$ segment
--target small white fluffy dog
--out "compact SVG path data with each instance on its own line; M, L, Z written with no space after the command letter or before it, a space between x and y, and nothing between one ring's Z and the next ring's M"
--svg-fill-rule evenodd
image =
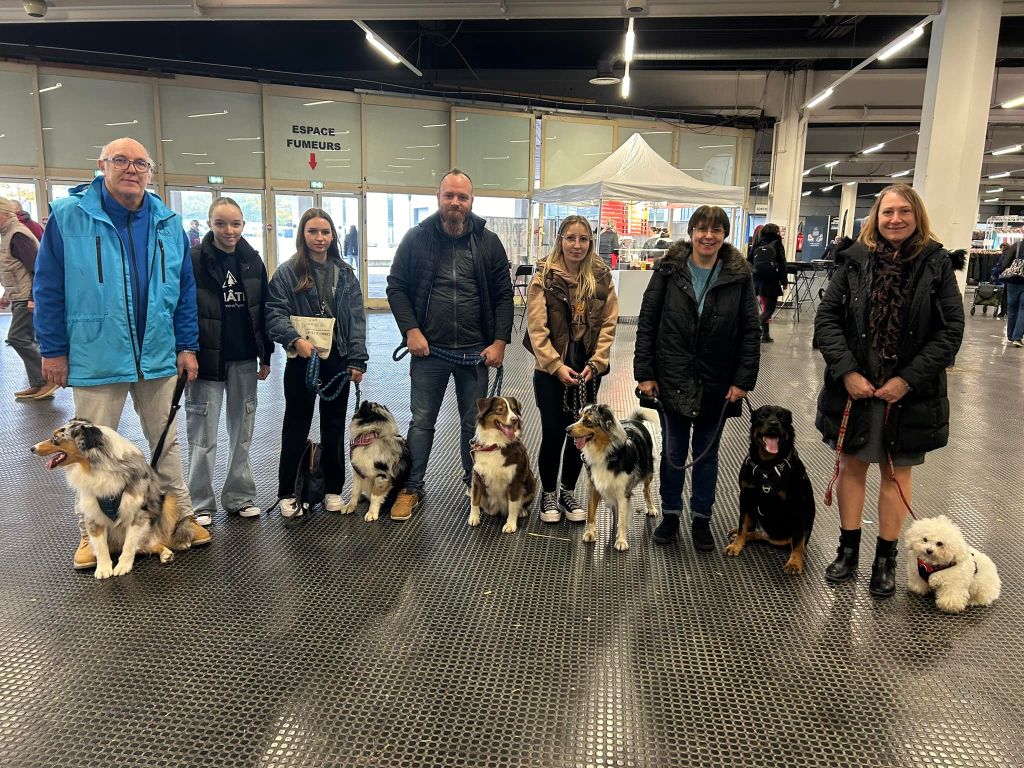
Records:
M967 544L959 527L943 514L936 517L917 520L906 530L905 539L913 555L908 561L907 583L909 590L922 596L935 591L936 606L946 613L961 613L967 606L989 605L1000 596L1001 581L994 563L990 558Z

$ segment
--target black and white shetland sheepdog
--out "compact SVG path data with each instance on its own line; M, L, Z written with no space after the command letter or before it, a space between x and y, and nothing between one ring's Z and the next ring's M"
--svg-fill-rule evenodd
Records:
M639 408L627 419L620 422L609 407L603 404L592 404L584 408L578 421L567 428L567 433L574 438L576 448L581 451L590 481L587 524L583 538L586 543L596 541L596 512L599 501L603 499L616 518L617 526L614 548L622 552L629 548L627 537L631 494L638 485L643 484L647 516L657 515L650 488L654 472L653 441L650 418Z
M369 508L364 517L365 522L377 521L382 507L391 505L408 478L410 467L410 457L406 439L399 434L397 423L388 408L381 404L364 400L350 421L350 462L353 469L353 483L351 499L341 513L350 514L356 510L362 496L367 496L370 500Z
M161 496L157 476L137 447L113 430L81 419L73 420L54 431L52 440L40 442L30 449L33 454L52 457L45 463L49 470L63 465L67 470L68 484L77 492L76 513L84 521L96 562L95 577L101 579L128 574L132 570L136 553L158 554L164 564L174 559L173 550L189 549L193 541L192 518L178 520L177 505L173 495ZM121 552L116 567L112 563L111 552Z

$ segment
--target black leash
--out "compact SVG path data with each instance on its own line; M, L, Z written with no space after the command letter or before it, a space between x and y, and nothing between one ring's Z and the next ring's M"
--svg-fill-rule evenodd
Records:
M338 398L344 390L350 380L350 375L347 369L335 375L327 384L323 384L320 378L321 361L319 356L314 349L308 360L305 381L308 390L319 395L324 400L329 402Z
M431 348L428 354L451 364L469 366L484 365L483 359L462 353L450 353L439 349ZM501 395L504 375L503 366L497 366L495 380L488 390L488 397L496 397ZM393 352L392 357L393 361L398 362L411 352L404 342L398 345Z
M708 445L702 453L691 461L682 466L676 464L672 461L671 452L667 449L670 442L670 434L667 416L659 398L645 395L637 388L635 392L642 407L655 410L661 415L661 424L665 437L665 446L664 457L675 470L683 471L692 467L705 458L713 446L713 442ZM716 434L721 428L730 402L727 398L722 407L715 429Z
M156 446L153 451L150 466L155 469L164 449L165 441L170 428L174 421L177 413L180 408L180 401L186 385L188 381L188 375L186 371L182 370L178 377L173 395L169 414L161 435Z

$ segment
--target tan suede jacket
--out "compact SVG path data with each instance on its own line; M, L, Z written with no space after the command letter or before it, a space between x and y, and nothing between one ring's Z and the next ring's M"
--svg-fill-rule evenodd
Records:
M527 293L527 336L524 340L535 356L535 368L554 375L563 364L571 336L571 306L575 300L577 281L558 264L545 270L542 265L531 281ZM586 323L582 338L590 360L596 367L599 374L607 372L617 323L618 303L610 269L600 260L594 262L595 277L597 283L595 296L588 301L585 313Z

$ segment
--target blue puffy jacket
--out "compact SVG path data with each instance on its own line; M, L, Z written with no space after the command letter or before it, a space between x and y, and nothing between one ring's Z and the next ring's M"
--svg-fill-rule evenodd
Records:
M37 259L34 289L36 334L43 357L69 356L69 385L86 386L160 378L176 374L176 352L183 349L198 350L198 328L195 287L191 261L181 219L150 192L140 213L148 214L136 222L109 216L104 204L103 177L98 177L90 184L74 188L68 197L54 201ZM132 262L132 249L138 259Z

